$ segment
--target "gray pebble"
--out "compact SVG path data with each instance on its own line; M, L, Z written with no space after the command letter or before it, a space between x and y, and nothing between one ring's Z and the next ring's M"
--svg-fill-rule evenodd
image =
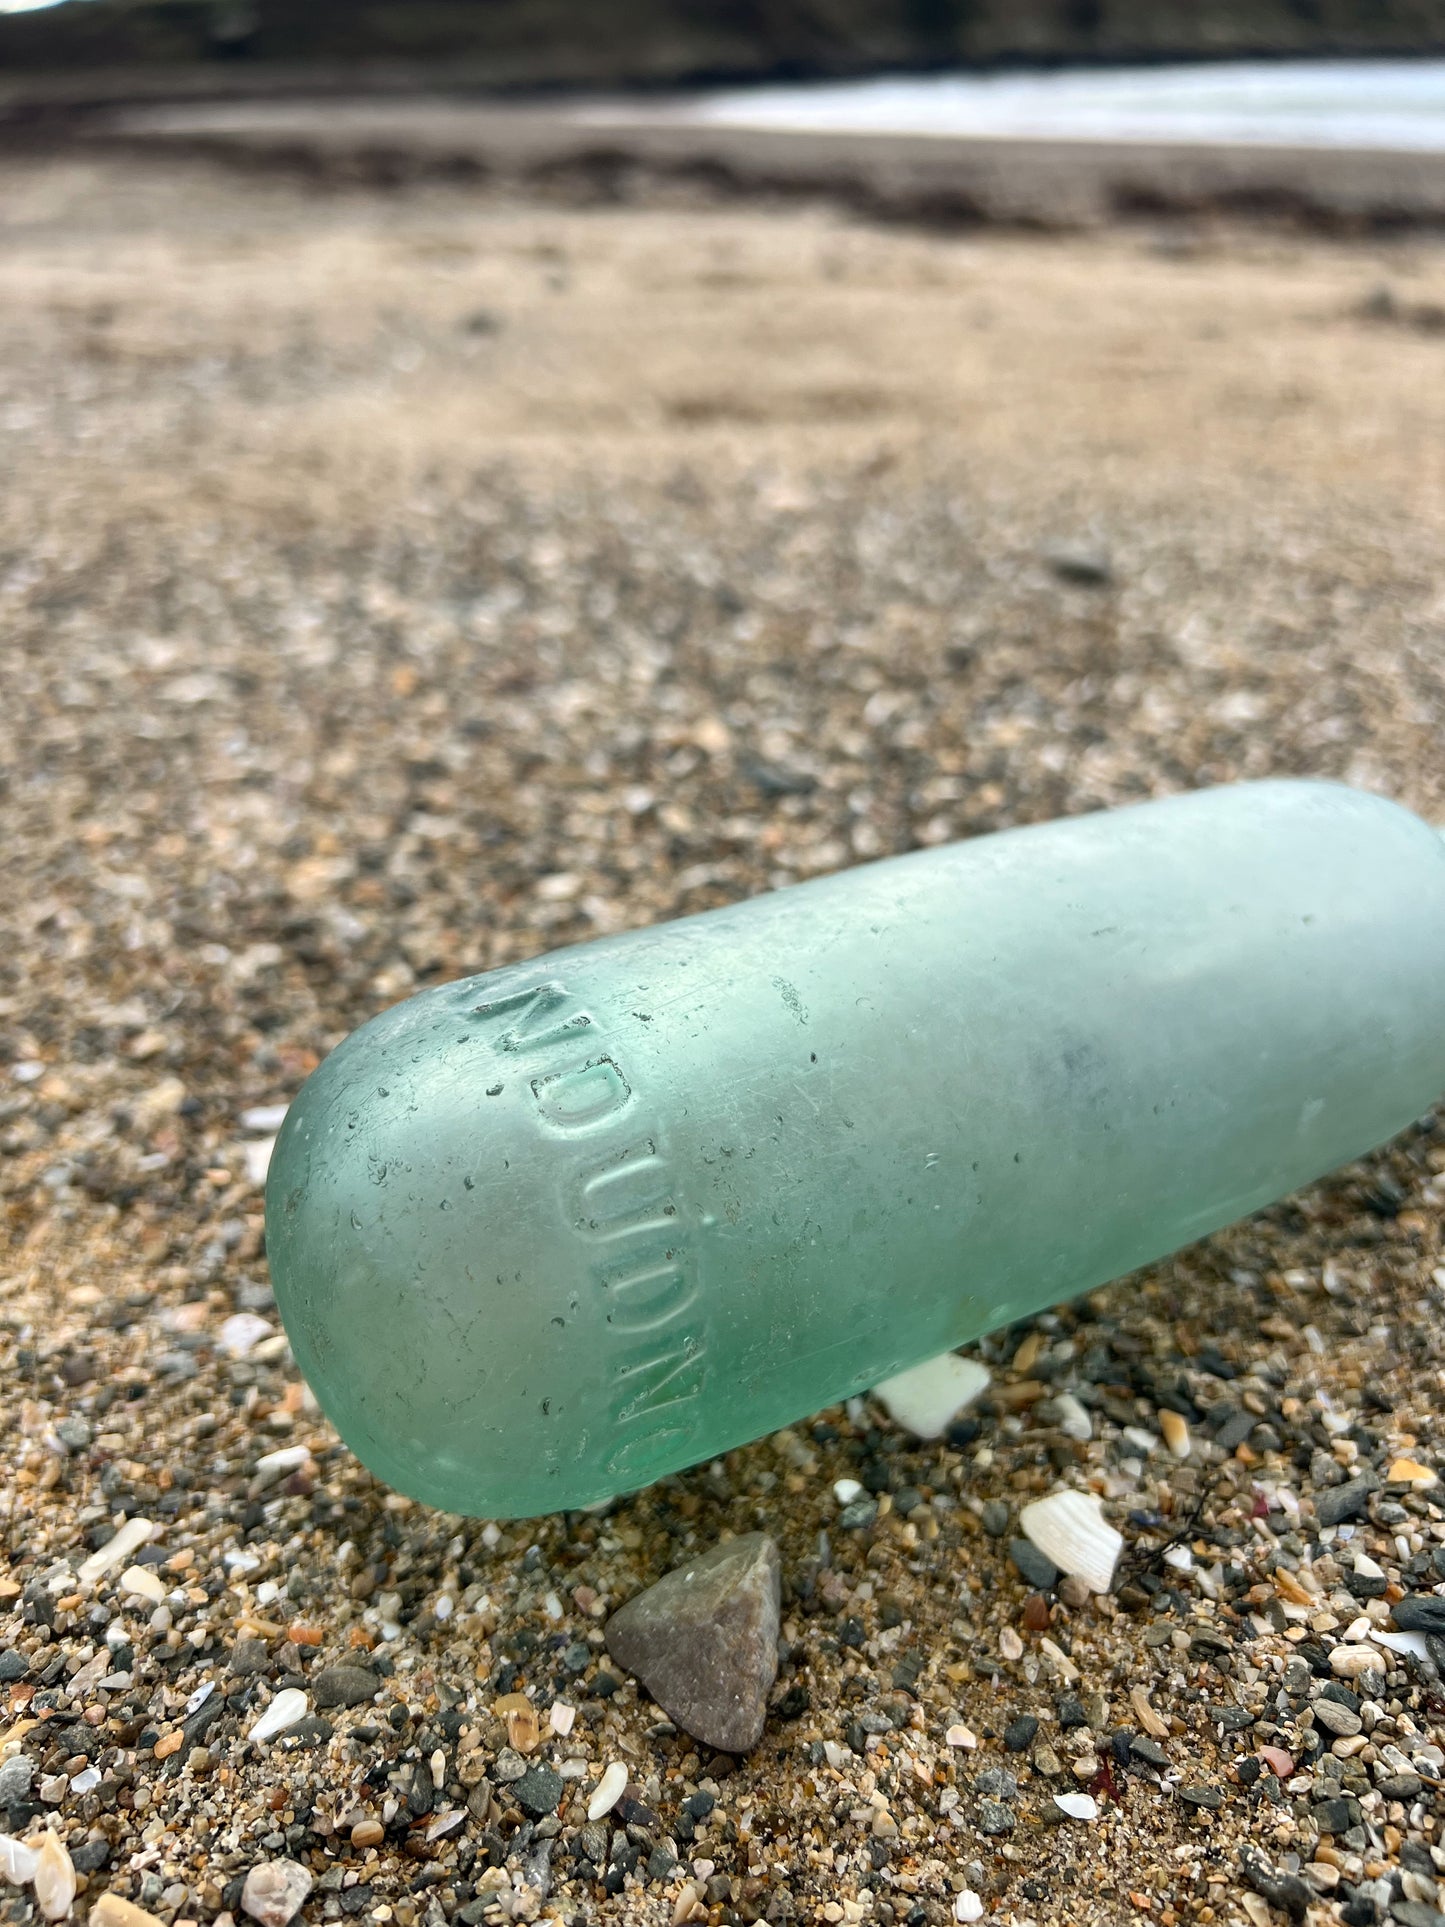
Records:
M1372 1492L1377 1489L1377 1481L1373 1474L1361 1476L1316 1495L1316 1512L1320 1525L1328 1527L1358 1519L1365 1510Z
M1010 1509L1004 1501L992 1500L985 1505L980 1516L980 1521L984 1531L992 1537L1002 1537L1008 1530L1010 1515Z
M0 1765L0 1807L8 1807L25 1801L29 1796L35 1770L34 1764L25 1754L18 1754Z
M1052 1588L1058 1579L1060 1569L1025 1537L1016 1537L1010 1541L1009 1556L1022 1578L1037 1590L1042 1591Z
M10 1683L24 1678L29 1669L25 1657L12 1649L7 1649L0 1653L0 1683Z
M996 1836L1011 1832L1015 1824L1015 1817L1009 1807L997 1800L985 1799L980 1804L977 1815L977 1824L980 1830L987 1835Z
M312 1678L311 1687L314 1704L319 1708L351 1707L374 1699L379 1687L378 1678L367 1668L352 1664L343 1664L323 1669Z
M1363 1723L1360 1714L1331 1699L1321 1698L1314 1703L1312 1710L1315 1723L1336 1737L1351 1737L1361 1732Z
M564 1786L561 1776L553 1769L544 1765L535 1765L528 1769L511 1787L512 1796L530 1818L538 1819L555 1811L561 1799Z

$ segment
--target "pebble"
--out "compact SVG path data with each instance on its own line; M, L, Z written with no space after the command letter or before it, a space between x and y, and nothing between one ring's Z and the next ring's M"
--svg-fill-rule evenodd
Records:
M385 1830L381 1822L373 1818L366 1818L353 1824L349 1836L352 1845L360 1850L380 1845L385 1836Z
M99 1896L90 1909L89 1918L90 1927L163 1927L157 1916L108 1889Z
M1028 1584L1042 1591L1052 1589L1059 1577L1059 1567L1027 1537L1017 1537L1010 1542L1009 1555L1016 1569Z
M36 1905L48 1921L60 1921L69 1913L77 1893L77 1878L75 1869L65 1843L55 1833L47 1832L41 1835L36 1846L36 1861L32 1882Z
M992 1837L1004 1835L1012 1831L1016 1823L1012 1810L1001 1801L986 1798L979 1803L976 1814L976 1823L980 1831Z
M637 1677L672 1720L695 1738L723 1752L744 1753L759 1743L765 1722L767 1695L777 1675L781 1572L777 1546L766 1534L754 1533L725 1542L672 1572L611 1615L604 1632L611 1657Z
M990 1384L990 1372L979 1361L950 1351L885 1379L873 1391L895 1422L919 1439L940 1438L961 1413L973 1404Z
M586 1813L588 1822L596 1822L612 1811L625 1792L628 1777L626 1768L622 1763L614 1761L607 1766L587 1802Z
M23 1803L29 1796L35 1772L34 1762L23 1753L19 1753L0 1764L0 1809Z
M313 1885L313 1875L306 1867L291 1859L278 1859L260 1863L252 1868L246 1876L241 1895L241 1908L263 1927L285 1927L305 1902Z
M527 1815L535 1820L554 1812L560 1801L564 1790L564 1783L560 1775L548 1765L535 1764L511 1786L512 1796Z
M34 1877L37 1863L36 1849L24 1842L8 1835L0 1834L0 1875L15 1885L28 1885Z
M1366 1508L1373 1492L1377 1489L1378 1482L1372 1475L1364 1475L1339 1485L1326 1488L1317 1494L1315 1504L1317 1518L1322 1526L1331 1527L1359 1518Z
M981 1896L972 1889L964 1888L955 1897L953 1913L956 1921L962 1923L973 1923L981 1919L984 1912L984 1906Z
M375 1699L380 1682L369 1668L351 1664L340 1664L321 1669L311 1680L312 1694L316 1707L323 1709L352 1707Z
M1169 1408L1162 1408L1158 1414L1160 1430L1171 1453L1180 1460L1188 1458L1192 1448L1192 1440L1187 1422L1181 1414Z
M118 1584L120 1591L133 1597L144 1598L156 1605L163 1603L167 1597L168 1589L155 1568L136 1565L131 1565L121 1575Z
M1395 1602L1391 1609L1392 1622L1400 1631L1418 1631L1428 1633L1445 1634L1445 1597L1434 1593L1410 1593Z
M0 1652L0 1684L14 1682L24 1678L29 1669L24 1656L11 1648Z
M277 1693L251 1727L248 1737L254 1742L261 1743L271 1739L291 1728L307 1714L309 1707L306 1692L296 1688L285 1688Z
M1313 1703L1311 1711L1316 1725L1339 1737L1351 1737L1361 1732L1363 1723L1359 1713L1330 1699L1322 1697Z

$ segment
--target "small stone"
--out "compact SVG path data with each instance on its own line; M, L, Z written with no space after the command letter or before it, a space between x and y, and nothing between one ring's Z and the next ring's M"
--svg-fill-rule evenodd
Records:
M257 1864L246 1876L241 1896L242 1909L264 1927L285 1927L305 1901L313 1886L313 1876L307 1868L292 1860L280 1859Z
M340 1664L320 1670L312 1680L312 1692L317 1708L351 1707L374 1699L379 1687L378 1679L370 1669L353 1664Z
M980 1831L989 1836L1001 1836L1013 1831L1016 1817L1008 1806L997 1800L986 1799L980 1802L977 1813L977 1824Z
M1008 1724L1004 1732L1004 1744L1009 1753L1024 1753L1030 1747L1038 1730L1039 1720L1033 1715L1020 1715Z
M22 1803L29 1798L35 1770L33 1761L24 1754L16 1754L0 1765L0 1808L5 1808Z
M1224 1794L1220 1788L1201 1783L1181 1784L1177 1790L1181 1803L1194 1810L1217 1811L1224 1805Z
M1392 1902L1390 1909L1391 1918L1402 1927L1445 1927L1445 1914L1425 1902L1400 1899Z
M981 1919L984 1912L984 1904L982 1898L975 1890L966 1887L956 1895L953 1912L955 1921L966 1924L976 1922Z
M65 1844L56 1834L47 1832L40 1837L36 1850L36 1864L32 1882L37 1906L48 1921L63 1920L71 1909L77 1892L76 1872Z
M1318 1802L1314 1807L1313 1816L1320 1831L1332 1834L1343 1834L1362 1822L1362 1810L1358 1801L1349 1797L1341 1797Z
M1006 1502L999 1500L991 1500L984 1505L980 1517L981 1528L991 1537L1002 1537L1009 1527L1010 1511Z
M161 1923L154 1914L110 1891L105 1891L90 1908L89 1919L91 1927L161 1927Z
M878 1506L876 1501L870 1498L865 1498L843 1508L838 1517L839 1528L843 1530L865 1530L875 1524L878 1514Z
M124 1594L148 1600L154 1605L161 1605L167 1597L168 1588L154 1568L132 1565L123 1572L118 1583L120 1591Z
M975 1402L991 1381L989 1370L978 1361L947 1352L884 1380L875 1389L875 1393L895 1422L921 1439L940 1438L959 1414Z
M766 1697L777 1675L781 1569L777 1547L767 1535L756 1533L725 1542L669 1575L619 1609L606 1624L606 1642L613 1658L637 1677L677 1725L717 1751L738 1753L750 1750L761 1738L766 1716Z
M79 1451L88 1447L92 1439L92 1428L86 1419L78 1415L72 1415L60 1420L55 1426L56 1436L68 1451Z
M1417 1593L1407 1595L1395 1602L1391 1610L1393 1623L1400 1631L1419 1631L1429 1633L1445 1633L1445 1597L1432 1593Z
M29 1669L24 1656L12 1649L7 1649L0 1653L0 1683L12 1683L24 1678Z
M1365 1510L1372 1492L1377 1489L1377 1481L1373 1475L1363 1475L1353 1480L1329 1488L1318 1494L1315 1501L1317 1518L1322 1526L1330 1527L1358 1519Z
M511 1788L512 1796L530 1818L537 1820L555 1811L562 1797L564 1783L560 1775L551 1768L540 1764L531 1767Z
M1046 1591L1054 1586L1059 1576L1059 1569L1051 1559L1028 1539L1021 1536L1010 1540L1009 1557L1022 1578L1031 1586L1041 1591Z
M1350 1737L1360 1733L1362 1728L1362 1720L1359 1713L1330 1699L1322 1698L1314 1702L1311 1710L1315 1724L1338 1737Z
M1433 1469L1407 1457L1401 1457L1391 1463L1385 1475L1387 1483L1397 1485L1401 1484L1422 1488L1438 1484L1438 1475Z
M1192 1442L1187 1422L1181 1414L1167 1407L1161 1408L1158 1415L1160 1430L1171 1453L1181 1460L1189 1457Z
M8 1835L0 1834L0 1876L16 1885L27 1885L33 1880L37 1863L37 1855L35 1849L23 1842Z
M350 1841L353 1846L362 1849L380 1845L385 1836L385 1830L381 1822L373 1818L368 1818L355 1823L350 1830Z
M1056 543L1045 549L1043 558L1051 570L1060 580L1077 586L1096 587L1108 586L1113 578L1112 566L1107 552L1092 546L1073 543Z
M962 1723L955 1723L948 1728L945 1735L945 1743L951 1748L972 1750L978 1747L978 1739L972 1730Z

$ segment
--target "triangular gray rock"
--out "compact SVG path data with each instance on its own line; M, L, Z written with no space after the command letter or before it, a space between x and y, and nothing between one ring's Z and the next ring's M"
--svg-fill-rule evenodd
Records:
M640 1680L672 1720L692 1736L719 1751L741 1753L755 1746L763 1733L767 1694L777 1676L780 1605L780 1561L776 1545L766 1534L754 1533L722 1544L670 1574L618 1610L607 1623L606 1640L613 1659Z

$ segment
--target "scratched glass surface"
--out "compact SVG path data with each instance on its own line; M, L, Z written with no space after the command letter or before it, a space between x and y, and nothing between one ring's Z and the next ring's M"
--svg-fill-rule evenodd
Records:
M346 1441L378 1476L404 1492L460 1514L528 1517L626 1491L809 1414L913 1363L1134 1269L1248 1213L1384 1141L1429 1108L1445 1085L1445 844L1393 803L1328 784L1281 782L1225 788L893 858L658 928L611 937L423 993L377 1017L346 1041L307 1082L280 1134L267 1189L268 1246L277 1296L300 1366Z

